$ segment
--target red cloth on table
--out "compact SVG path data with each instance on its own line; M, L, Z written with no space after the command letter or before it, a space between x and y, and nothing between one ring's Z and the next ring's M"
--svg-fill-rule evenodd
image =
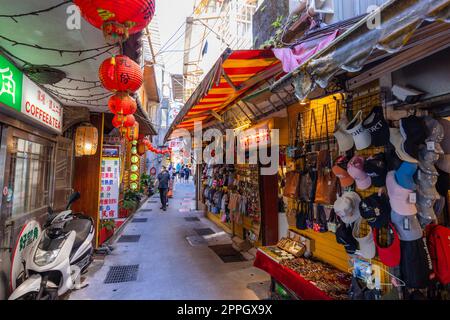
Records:
M305 279L298 273L291 269L281 265L260 251L257 251L256 257L254 262L254 266L263 270L270 274L275 279L296 294L303 300L334 300L309 281Z

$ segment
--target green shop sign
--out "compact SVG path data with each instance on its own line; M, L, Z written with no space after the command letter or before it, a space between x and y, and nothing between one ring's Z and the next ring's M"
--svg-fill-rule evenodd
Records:
M0 102L7 106L11 107L21 113L22 97L22 92L23 76L22 72L11 63L7 59L0 55Z

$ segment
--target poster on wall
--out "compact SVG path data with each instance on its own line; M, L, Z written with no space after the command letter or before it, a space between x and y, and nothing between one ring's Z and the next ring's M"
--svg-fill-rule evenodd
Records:
M117 219L118 217L119 186L120 176L120 157L108 157L102 156L101 175L100 205L99 209L101 219ZM108 150L104 151L103 155L115 155L116 153L108 147Z

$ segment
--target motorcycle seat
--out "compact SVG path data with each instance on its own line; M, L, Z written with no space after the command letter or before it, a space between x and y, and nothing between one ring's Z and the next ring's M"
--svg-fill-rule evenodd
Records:
M87 219L73 219L75 220L68 221L64 227L64 231L66 232L75 231L76 235L73 247L70 256L71 258L83 243L88 236L90 232L92 225L92 224L91 220Z

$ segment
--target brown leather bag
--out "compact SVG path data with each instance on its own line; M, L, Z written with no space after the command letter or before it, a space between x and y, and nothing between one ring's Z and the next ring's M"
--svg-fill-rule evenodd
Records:
M283 195L290 198L298 198L299 193L300 179L300 172L296 171L291 171L286 173L286 184L284 190Z
M318 155L317 168L317 184L315 198L315 202L319 204L330 205L334 204L336 199L337 187L337 177L332 173L331 166L331 158L329 150L321 150Z

